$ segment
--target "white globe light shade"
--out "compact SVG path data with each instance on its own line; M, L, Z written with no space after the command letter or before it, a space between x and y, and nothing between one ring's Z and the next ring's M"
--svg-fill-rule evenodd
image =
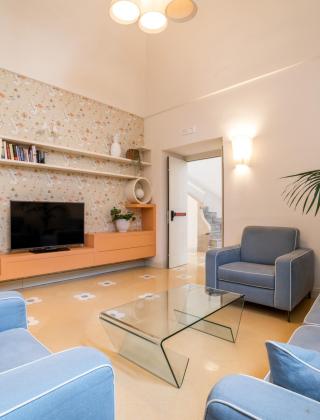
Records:
M166 17L162 12L156 11L151 11L144 13L140 18L139 22L139 26L141 30L147 33L159 33L166 29L168 22L167 18Z
M140 8L135 0L113 0L110 7L109 13L112 19L118 23L125 25L131 24L136 22L140 15Z

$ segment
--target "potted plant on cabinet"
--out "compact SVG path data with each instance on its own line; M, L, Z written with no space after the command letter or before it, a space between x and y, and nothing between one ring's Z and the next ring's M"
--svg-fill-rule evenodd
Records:
M110 212L112 219L113 223L114 221L118 232L127 232L129 228L131 219L133 222L135 219L134 213L130 212L124 213L122 213L121 209L119 209L115 207L113 207Z

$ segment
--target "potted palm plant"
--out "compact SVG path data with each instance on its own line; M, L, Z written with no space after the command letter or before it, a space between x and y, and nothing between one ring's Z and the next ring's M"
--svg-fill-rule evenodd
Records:
M291 175L282 178L286 179L290 179L294 180L284 189L283 195L284 199L290 207L294 207L296 210L300 205L303 214L308 214L313 208L316 216L320 209L320 170L318 169Z
M115 207L113 207L110 212L112 219L113 223L114 221L118 232L127 232L129 228L131 219L133 222L135 219L134 213L130 212L124 213L122 213L121 209L119 209Z

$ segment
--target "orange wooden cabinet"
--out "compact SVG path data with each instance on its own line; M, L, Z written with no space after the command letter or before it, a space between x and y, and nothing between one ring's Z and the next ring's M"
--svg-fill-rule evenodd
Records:
M126 206L132 210L141 209L142 231L130 231L125 233L113 232L107 232L89 233L85 235L85 246L81 247L73 248L68 251L62 251L54 253L50 253L36 254L28 252L0 254L0 281L5 281L78 269L123 262L140 259L149 258L156 255L156 206L151 204L146 205L132 204Z

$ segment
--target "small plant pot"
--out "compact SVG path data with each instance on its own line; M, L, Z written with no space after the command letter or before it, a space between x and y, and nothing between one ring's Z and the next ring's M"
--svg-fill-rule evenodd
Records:
M123 219L119 219L115 221L117 230L119 232L127 232L129 228L130 224L130 221L128 220Z

